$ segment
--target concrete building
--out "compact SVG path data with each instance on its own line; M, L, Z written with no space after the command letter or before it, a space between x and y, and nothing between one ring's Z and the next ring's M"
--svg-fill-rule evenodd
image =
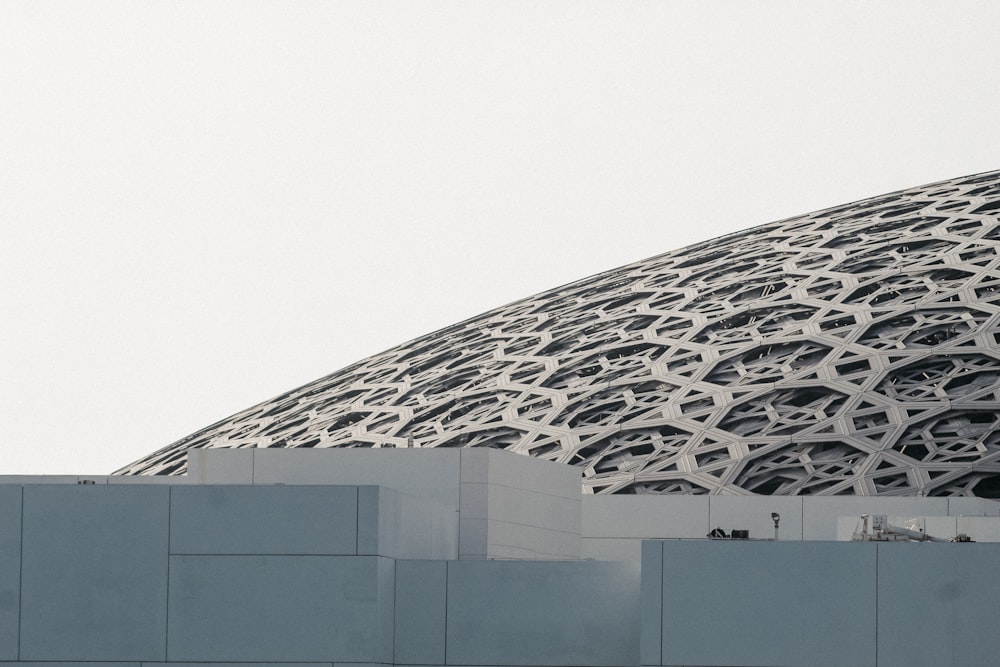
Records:
M224 667L468 666L629 667L664 665L821 667L993 665L1000 646L993 619L1000 590L994 571L1000 559L1000 537L1000 502L974 498L751 497L701 496L580 496L580 468L489 449L211 450L194 451L185 476L0 477L0 667ZM853 525L862 514L920 518L927 533L946 539L967 531L977 543L852 542ZM705 539L712 528L748 530L750 539ZM780 514L779 540L774 540L772 513Z
M1000 646L993 620L1000 596L1000 502L1000 396L1000 171L918 187L774 223L632 264L524 299L393 348L209 426L106 477L0 477L0 667L379 667L393 665L420 667L886 667L995 665Z

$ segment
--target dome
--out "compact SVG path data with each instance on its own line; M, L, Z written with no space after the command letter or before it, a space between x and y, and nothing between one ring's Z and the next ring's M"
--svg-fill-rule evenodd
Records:
M585 493L626 493L1000 496L1000 172L990 172L897 192L757 227L647 259L529 297L384 351L207 427L117 472L121 474L181 474L189 449L211 447L492 447L580 466Z

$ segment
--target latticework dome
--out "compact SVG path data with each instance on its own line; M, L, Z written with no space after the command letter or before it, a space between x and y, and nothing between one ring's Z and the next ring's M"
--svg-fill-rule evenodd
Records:
M380 353L201 430L119 471L123 474L177 474L185 470L187 449L209 447L493 447L581 466L585 493L716 493L1000 496L1000 171L898 192L758 227L631 264L507 305Z

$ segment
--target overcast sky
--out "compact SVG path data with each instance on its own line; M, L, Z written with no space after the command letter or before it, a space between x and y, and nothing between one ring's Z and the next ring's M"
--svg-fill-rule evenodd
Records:
M1000 167L1000 2L435 2L3 0L0 17L0 473L107 473L218 419L408 339L542 290L720 234L909 186Z

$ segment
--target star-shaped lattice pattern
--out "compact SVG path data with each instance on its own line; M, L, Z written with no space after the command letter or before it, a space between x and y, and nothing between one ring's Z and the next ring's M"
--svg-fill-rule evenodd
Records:
M209 447L493 447L581 466L585 493L716 493L1000 496L1000 171L898 192L758 227L638 262L507 305L383 352L205 428L119 471L125 474L178 474L185 470L187 449Z

